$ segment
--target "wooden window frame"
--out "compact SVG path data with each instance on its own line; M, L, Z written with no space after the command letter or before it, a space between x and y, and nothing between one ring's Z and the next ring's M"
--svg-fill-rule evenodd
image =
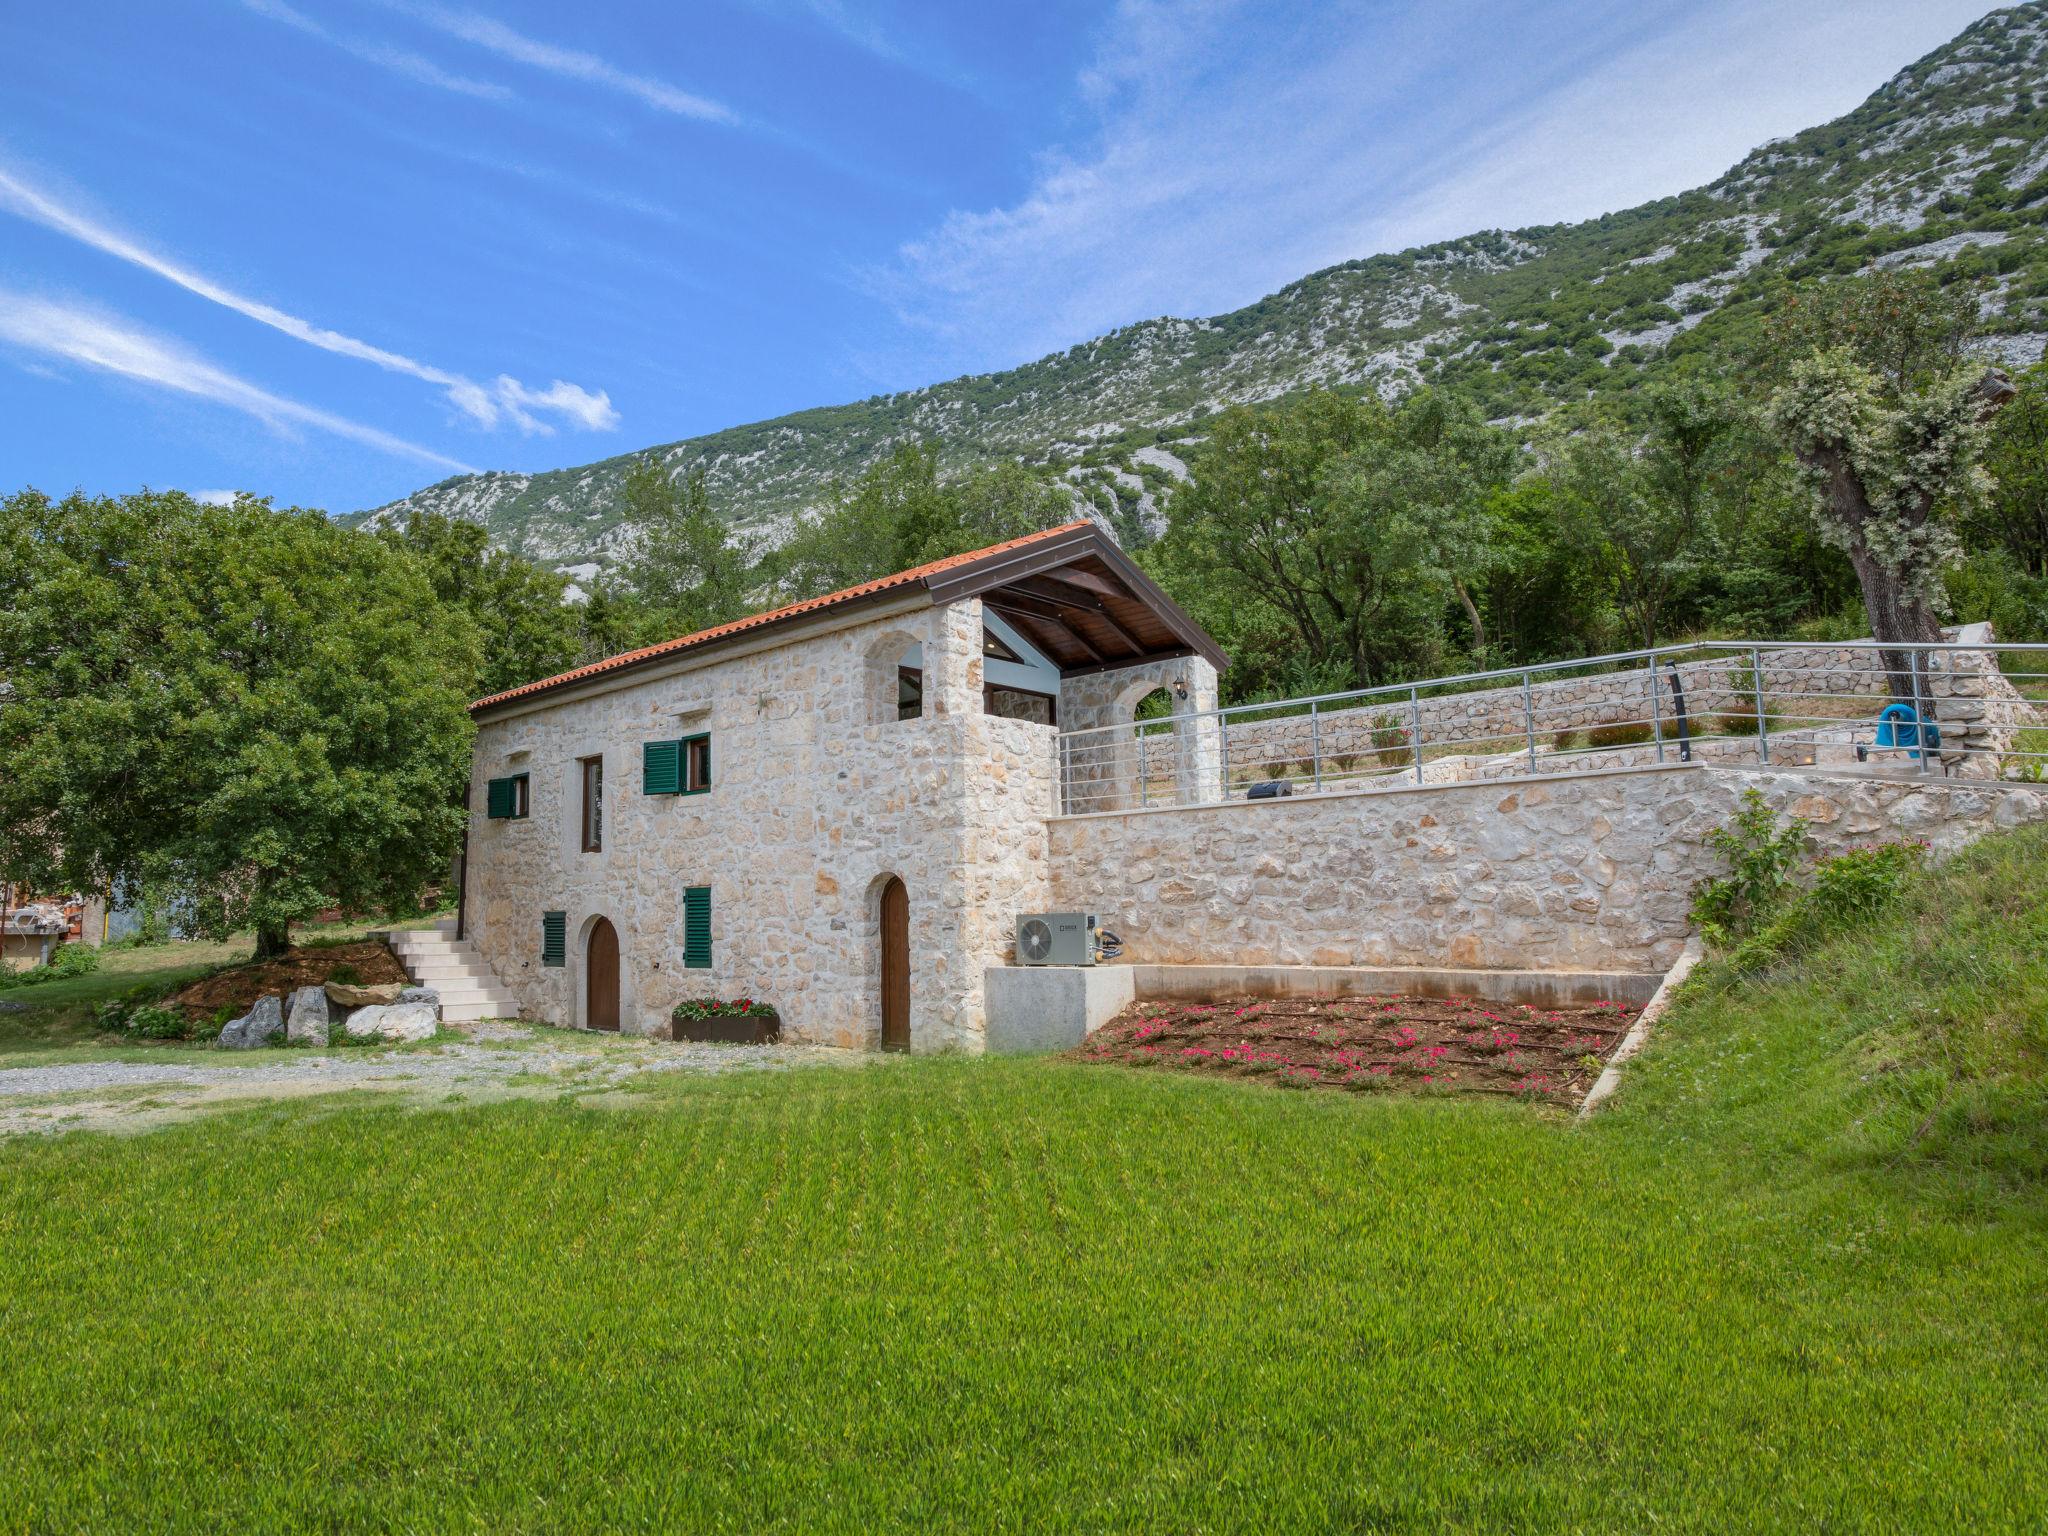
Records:
M578 779L579 847L583 853L601 853L603 849L604 795L603 791L604 761L602 753L577 759ZM591 792L593 769L595 773L597 792L594 800Z
M700 732L682 738L679 743L680 757L680 794L695 795L709 793L715 783L712 761L710 732ZM699 766L701 756L701 773Z

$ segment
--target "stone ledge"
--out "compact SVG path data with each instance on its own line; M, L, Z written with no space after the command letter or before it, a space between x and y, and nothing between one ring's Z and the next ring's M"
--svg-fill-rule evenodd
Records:
M1211 1001L1220 999L1392 995L1427 997L1470 996L1547 1008L1610 1001L1642 1004L1655 995L1663 973L1624 971L1564 971L1414 967L1154 964L1137 963L1117 968L1133 972L1138 1000Z

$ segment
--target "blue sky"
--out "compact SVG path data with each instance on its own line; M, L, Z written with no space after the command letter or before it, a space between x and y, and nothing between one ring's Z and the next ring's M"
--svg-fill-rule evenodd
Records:
M1252 0L629 0L580 6L494 0L71 0L0 7L0 487L246 489L337 511L377 504L466 467L541 470L778 414L1014 364L1150 315L1218 313L1332 262L1484 228L1585 217L1707 181L1759 141L1835 115L1992 6L1984 0L1378 0L1319 5Z

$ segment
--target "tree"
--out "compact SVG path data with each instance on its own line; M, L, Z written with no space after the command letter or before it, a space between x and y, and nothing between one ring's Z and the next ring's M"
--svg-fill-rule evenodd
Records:
M1847 555L1858 576L1874 639L1893 645L1939 641L1943 576L1958 560L1957 513L1980 504L1990 488L1983 466L1989 418L2015 391L2003 374L1972 359L1966 348L1977 317L1977 296L1965 285L1944 286L1922 274L1881 273L1824 284L1789 297L1771 327L1770 347L1780 379L1769 400L1768 418L1804 471L1821 528ZM1912 697L1910 652L1884 647L1882 653L1895 696Z
M1563 541L1605 580L1643 647L1655 647L1665 632L1673 596L1708 567L1716 540L1717 481L1729 470L1742 416L1731 393L1711 381L1689 379L1652 390L1640 408L1640 425L1607 413L1592 414L1554 431L1539 451L1542 464L1557 489L1553 504Z
M622 490L626 514L638 541L621 575L638 603L651 639L678 636L731 621L751 611L754 559L751 549L734 537L728 524L713 510L703 469L694 468L678 481L652 456L644 456L627 476Z
M2048 364L2037 364L2017 379L2015 395L1995 419L1984 463L1996 487L1976 511L1969 530L1979 543L2001 545L2021 572L2034 577L2048 577Z
M516 554L493 547L482 524L423 510L400 524L379 528L378 537L411 553L422 563L440 602L460 609L478 628L481 644L479 672L466 691L472 698L559 673L577 662L580 643L580 620L574 606L567 601L567 579Z
M1213 419L1207 441L1191 458L1189 482L1172 498L1168 533L1149 561L1235 651L1246 633L1265 635L1272 667L1334 687L1360 687L1428 668L1443 651L1443 614L1469 576L1484 567L1484 501L1505 480L1512 447L1469 415L1426 393L1393 412L1376 399L1351 400L1327 391L1313 391L1270 408L1232 408ZM1468 589L1460 605L1476 620ZM1483 623L1474 627L1475 644L1484 646Z
M831 507L802 521L775 558L786 595L798 599L852 586L902 570L1056 526L1073 516L1073 501L1059 484L1012 462L942 478L935 448L907 443L873 464L851 482L837 485Z
M461 807L472 730L464 700L481 662L476 628L463 611L438 602L427 565L398 544L343 530L317 511L280 510L246 495L227 507L205 507L176 492L52 501L30 490L0 502L0 672L9 687L0 707L0 877L44 889L116 890L158 883L179 891L201 931L217 936L253 925L261 957L282 951L292 922L327 906L382 911L414 900L446 866L466 818Z

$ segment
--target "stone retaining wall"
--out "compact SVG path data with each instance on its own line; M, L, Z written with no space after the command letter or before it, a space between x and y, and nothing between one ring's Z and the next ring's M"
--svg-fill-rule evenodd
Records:
M1729 819L1744 788L1757 787L1778 810L1808 817L1818 851L1909 835L1946 847L2048 814L2048 790L1930 780L1684 766L1535 779L1516 784L1477 783L1054 819L1050 826L1051 895L1056 908L1094 910L1126 940L1126 958L1137 963L1271 965L1444 965L1485 969L1660 970L1667 968L1685 942L1691 888L1714 867L1704 837Z
M1719 717L1754 718L1756 689L1747 652L1660 668L1654 689L1648 667L1533 684L1526 705L1521 684L1407 700L1395 697L1307 714L1270 717L1234 716L1226 723L1229 768L1234 784L1257 780L1267 764L1306 764L1319 748L1328 774L1335 759L1338 772L1388 768L1409 761L1407 744L1417 723L1426 751L1462 744L1476 755L1503 754L1526 746L1532 718L1538 756L1551 753L1558 738L1603 726L1637 725L1677 741L1671 672L1679 674L1694 737L1707 737L1721 729ZM2014 730L2035 723L2035 712L1999 672L1993 654L1961 652L1939 657L1922 686L1943 731L1944 756L1954 763L1971 758L1973 776L1996 777L1995 755L2010 750ZM1759 658L1767 714L1802 719L1812 716L1872 719L1890 690L1878 651L1868 645L1761 651ZM1989 626L1974 626L1957 637L1970 644L1990 641Z

